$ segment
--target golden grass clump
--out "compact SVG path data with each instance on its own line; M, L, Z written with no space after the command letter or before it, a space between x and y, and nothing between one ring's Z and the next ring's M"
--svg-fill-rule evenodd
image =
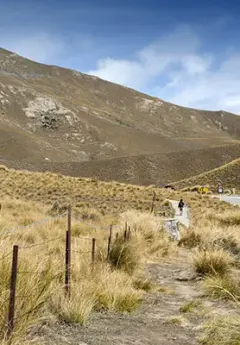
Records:
M121 226L124 226L125 222L129 225L134 237L135 244L138 252L142 253L142 257L154 259L155 258L161 258L165 257L169 255L174 256L177 252L177 247L176 242L172 241L169 237L168 233L163 229L163 222L164 218L158 217L152 214L136 211L128 211L121 214Z
M114 241L112 248L110 252L109 260L113 267L120 269L122 269L130 274L132 274L139 265L140 264L141 254L137 247L134 243L133 241L125 241L124 238L120 238Z
M239 226L240 224L240 210L232 213L228 213L222 214L217 217L217 219L221 225L228 226Z
M221 317L216 317L213 319L207 321L203 328L204 330L204 334L201 340L202 345L240 345L240 317L238 316L225 317Z
M198 253L194 256L193 260L193 264L195 269L198 274L205 275L218 275L222 276L226 274L230 269L230 268L234 261L231 255L221 249L211 249L213 250L208 250L198 251Z
M232 276L234 275L226 275L222 277L207 277L204 281L204 286L207 293L209 295L214 298L228 300L232 300L238 303L240 303L240 279L237 277Z

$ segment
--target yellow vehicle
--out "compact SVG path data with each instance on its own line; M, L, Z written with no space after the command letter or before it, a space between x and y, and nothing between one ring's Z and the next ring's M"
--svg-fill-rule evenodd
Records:
M209 188L207 187L199 187L197 191L198 191L199 194L207 194L209 192Z

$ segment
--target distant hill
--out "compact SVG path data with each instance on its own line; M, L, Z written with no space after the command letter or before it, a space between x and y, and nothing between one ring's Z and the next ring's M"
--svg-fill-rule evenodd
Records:
M71 175L97 176L106 180L118 179L125 182L154 183L162 184L168 181L188 177L197 172L202 172L238 158L228 150L227 159L219 161L213 149L239 143L240 133L240 117L223 111L203 111L174 105L125 87L71 70L37 63L0 48L0 160L14 166L34 170L52 169ZM184 166L188 161L185 151L192 161L197 161L196 155L200 154L204 149L204 163L196 163L200 170L192 165Z
M235 188L240 191L240 158L233 161L218 168L209 171L191 178L180 181L175 183L174 186L181 189L198 185L202 186L206 185L216 189L218 185L218 181L222 182L224 189L229 188Z
M145 185L154 184L157 186L162 187L166 184L186 178L192 177L201 173L215 168L230 162L239 157L240 149L240 143L234 145L222 146L199 150L190 150L182 152L176 152L165 154L157 154L133 156L116 158L98 161L86 162L53 162L43 161L45 162L8 160L0 159L0 163L16 169L25 169L33 171L49 171L77 177L78 176L95 178L107 181L116 181L125 182L133 184Z

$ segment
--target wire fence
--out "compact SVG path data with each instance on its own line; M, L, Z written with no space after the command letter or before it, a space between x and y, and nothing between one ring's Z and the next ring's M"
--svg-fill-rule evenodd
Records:
M62 251L63 257L62 269L53 277L50 279L60 279L67 298L71 296L71 284L73 263L71 254L83 255L88 257L91 270L93 275L96 261L96 251L98 247L98 238L74 235L72 228L72 223L76 222L80 222L94 231L96 236L96 231L106 231L106 247L105 257L106 261L109 261L111 251L114 241L121 236L124 241L129 241L135 232L135 228L131 229L125 221L124 226L114 226L114 234L112 225L95 227L95 225L80 218L72 213L71 207L62 213L55 216L45 218L31 223L25 226L21 226L13 228L0 232L0 236L3 236L24 231L37 226L42 225L57 219L67 217L65 236L64 235L48 239L44 241L27 245L15 244L14 243L12 251L5 254L0 258L0 263L5 260L12 258L11 263L11 268L8 303L7 326L7 333L10 337L14 329L15 321L35 311L32 309L19 316L15 315L16 300L18 301L25 298L29 298L30 294L18 294L17 285L18 275L25 275L36 274L36 272L30 269L21 266L21 260L19 257L19 252L43 247L44 249L50 243L59 241L63 241L64 247L59 249ZM155 208L156 196L154 193L149 210L151 214ZM75 240L83 241L87 241L83 249L79 248ZM121 199L115 199L110 201L113 202L124 201ZM44 250L43 253L46 257L47 253Z
M9 235L7 234L13 233L24 230L28 229L35 226L41 225L55 219L63 217L67 215L67 212L63 213L63 214L52 217L48 217L44 219L37 221L33 222L30 224L25 226L21 226L6 230L7 231L1 232L0 231L0 236L5 235Z
M82 222L93 230L97 230L96 226L92 224L83 222L83 220L72 215L71 208L69 207L68 211L54 217L49 217L32 223L24 227L17 227L0 233L0 235L13 233L39 225L58 218L67 216L67 223L65 237L63 236L54 237L44 241L27 245L13 245L13 250L0 257L0 263L12 257L11 264L11 268L9 292L9 298L4 300L4 304L8 302L8 314L6 315L7 321L7 333L9 337L13 333L15 322L25 316L34 312L33 308L19 316L18 314L16 317L16 303L27 298L30 298L30 294L18 294L17 287L18 275L27 275L25 276L36 274L36 271L21 266L21 260L18 255L22 251L34 249L38 247L43 247L44 248L50 243L64 240L65 246L63 253L64 260L62 266L62 270L53 277L51 279L61 278L66 296L70 298L71 292L71 279L73 264L71 256L72 253L89 256L89 264L94 275L94 271L96 259L97 239L83 236L72 236L72 221ZM107 237L105 258L108 262L113 242L113 227L112 225L100 229L105 230L109 232ZM116 239L119 235L118 231L122 230L122 235L125 241L129 240L131 236L131 231L126 222L125 228L115 227L116 235ZM84 249L78 249L78 246L75 241L76 239L80 241L87 241L89 244L84 245ZM42 252L46 257L46 251Z

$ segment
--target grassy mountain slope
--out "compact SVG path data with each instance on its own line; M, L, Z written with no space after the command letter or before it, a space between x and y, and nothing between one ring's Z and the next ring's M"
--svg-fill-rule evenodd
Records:
M175 183L174 185L178 188L184 188L193 186L198 185L208 185L213 188L216 188L218 184L218 181L221 181L225 189L226 188L236 188L240 191L240 158L233 161L220 167L188 179L183 180Z
M236 158L235 150L232 156L228 148L228 159L218 161L215 151L209 149L239 143L240 133L240 117L221 111L203 111L177 106L128 88L71 70L37 63L5 50L0 48L0 161L10 166L38 170L50 170L76 176L96 176L106 180L116 179L136 183L163 183L182 178L217 167ZM194 150L204 150L203 164L198 162L196 170L190 162L196 161ZM192 160L188 159L184 151L188 152ZM191 164L186 170L186 163Z
M37 173L25 171L16 171L0 165L0 177L1 185L0 196L2 199L7 197L29 201L42 202L46 205L52 205L56 204L57 210L70 204L75 208L81 211L87 210L88 217L91 217L91 209L95 209L104 214L118 213L126 210L133 209L150 212L154 191L156 194L156 206L159 211L166 212L171 211L169 207L163 205L164 198L161 189L156 188L130 185L123 184L116 182L109 183L100 181L95 179L83 178L77 178L65 176L59 174L45 173Z
M21 159L27 159L32 156L38 160L47 157L52 160L59 161L71 160L80 161L158 152L163 153L184 150L190 145L192 149L213 146L229 142L240 136L240 117L223 112L202 111L180 107L146 95L125 87L74 71L53 66L47 66L30 61L10 52L0 49L0 98L1 130L4 134L4 138L12 150L16 152ZM24 145L33 139L38 150ZM11 141L12 133L22 139ZM6 155L4 148L0 148L0 155Z
M240 145L236 144L234 145L222 146L199 150L191 150L166 154L156 154L135 156L123 157L99 161L85 162L47 162L49 161L39 162L30 161L26 162L13 160L0 159L0 163L16 169L25 169L33 171L50 171L72 176L82 176L96 178L107 181L118 181L144 185L151 184L155 184L161 187L168 183L191 177L220 166L230 162L239 157L240 149Z

